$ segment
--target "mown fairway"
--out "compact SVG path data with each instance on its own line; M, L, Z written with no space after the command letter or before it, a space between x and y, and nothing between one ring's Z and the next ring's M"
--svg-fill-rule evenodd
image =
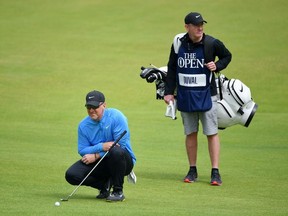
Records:
M120 1L84 0L35 1L0 0L0 126L1 164L0 213L5 216L80 215L174 215L247 215L288 215L287 199L288 159L287 134L288 122L287 81L288 19L287 10L288 2L284 0L254 0L185 1L181 0L124 0ZM188 170L181 119L178 112L178 120L174 121L164 117L166 107L163 101L155 101L155 86L140 78L140 67L152 64L162 66L167 63L173 36L184 31L183 17L190 11L199 11L208 22L204 31L222 40L233 54L232 62L223 73L230 78L238 78L250 87L253 97L259 108L249 128L235 126L220 132L221 142L221 171L223 182L222 187L212 187L208 184L210 179L210 161L205 137L200 134L199 141L198 163L199 181L194 184L183 184L182 179ZM84 103L86 92L97 88L105 93L108 106L118 108L124 112L129 120L133 148L137 157L135 172L138 178L137 185L125 184L126 202L112 204L94 199L98 192L90 188L81 187L71 199L55 208L54 203L72 192L76 188L65 182L64 175L67 168L79 158L77 151L77 125L86 114Z

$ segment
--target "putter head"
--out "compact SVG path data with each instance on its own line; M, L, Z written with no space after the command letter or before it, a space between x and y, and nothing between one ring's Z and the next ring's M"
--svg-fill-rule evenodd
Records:
M68 198L61 198L61 201L68 201Z

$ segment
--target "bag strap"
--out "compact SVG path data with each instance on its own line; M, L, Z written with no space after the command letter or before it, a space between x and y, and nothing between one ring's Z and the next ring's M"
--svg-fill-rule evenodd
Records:
M219 92L220 100L224 99L223 98L222 90L222 86L221 77L220 78L221 74L220 72L215 73L217 74L218 78L218 82Z
M176 35L173 40L174 51L177 55L179 50L179 49L181 45L181 38L183 38L183 36L187 33L180 33Z

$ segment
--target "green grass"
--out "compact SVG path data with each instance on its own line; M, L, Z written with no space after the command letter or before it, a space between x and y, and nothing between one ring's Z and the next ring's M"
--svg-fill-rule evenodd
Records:
M286 12L288 2L283 0L270 1L266 0L173 1L169 0L125 0L121 1L81 0L38 1L34 0L19 1L0 0L0 142L1 146L0 209L2 215L109 215L287 215L288 165L287 129L288 109L286 81L288 77L287 36L288 16ZM200 181L192 185L180 182L188 168L181 119L173 121L164 117L165 102L155 100L155 84L148 84L139 77L141 65L147 66L151 63L160 66L167 64L171 43L174 35L184 31L183 18L190 11L200 11L208 22L204 31L222 40L233 54L232 62L223 73L230 78L238 78L251 88L252 95L259 108L249 128L235 126L220 132L221 140L221 172L224 184L220 187L209 187L210 164L205 136L199 136L198 168ZM77 151L77 125L86 114L84 107L84 97L91 89L99 89L106 94L108 106L121 109L129 119L133 148L137 157L136 172L138 179L136 186L125 183L126 202L114 204L96 200L95 195L99 192L82 186L71 199L59 207L54 206L55 202L71 193L76 188L65 182L64 175L67 168L79 158Z

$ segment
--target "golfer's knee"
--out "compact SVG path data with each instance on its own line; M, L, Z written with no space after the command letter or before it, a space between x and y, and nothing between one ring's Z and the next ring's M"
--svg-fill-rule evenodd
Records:
M110 157L111 157L115 159L123 159L124 155L124 152L122 148L120 147L113 147L115 148L111 149L110 153L109 151Z
M65 174L65 178L68 183L72 185L78 185L79 183L80 182L76 180L76 177L73 172L70 172L72 171L68 169Z

